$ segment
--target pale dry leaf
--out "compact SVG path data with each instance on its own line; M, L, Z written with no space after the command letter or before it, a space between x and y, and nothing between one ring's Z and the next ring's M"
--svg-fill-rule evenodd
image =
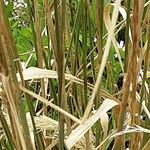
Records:
M24 80L40 79L43 78L53 78L58 79L58 76L57 71L52 70L42 69L34 67L29 67L31 68L28 68L24 70L23 70L22 74L23 73ZM82 80L70 74L65 74L65 79L70 81L75 82L79 84L82 84L83 82ZM19 74L17 73L18 82L19 81L21 81Z
M48 130L53 131L58 130L58 121L55 120L50 118L51 117L48 117L44 115L39 115L41 116L35 116L34 119L36 126L37 129L46 130ZM29 129L32 130L33 130L33 127L31 117L29 113L30 112L26 113L26 117L28 122Z
M108 5L104 8L104 20L107 30L109 30L111 26L111 21L110 16L111 6L112 5ZM113 33L112 38L112 40L116 53L119 60L122 71L123 72L124 72L123 65L121 58L121 55L119 49L117 45L117 39L116 41L115 36ZM122 17L125 17L124 19L126 19L126 18L125 11L124 13L125 10L121 7L119 7L119 12L120 10L122 15L122 12L124 16ZM116 5L112 4L114 6Z
M135 127L130 126L126 129L122 131L116 133L111 136L110 139L113 138L117 137L118 136L130 133L138 132L142 132L150 134L150 130L137 125L135 125Z
M150 121L150 113L148 109L145 104L145 101L142 101L142 106Z
M26 80L40 79L47 78L52 78L57 79L58 77L57 71L52 70L42 69L34 67L29 67L31 68L28 68L22 71L22 73L25 81ZM84 82L82 79L77 78L77 77L70 74L65 74L65 79L83 86ZM102 97L103 96L107 98L113 99L117 101L117 99L113 96L105 91L106 90L101 90ZM87 82L88 88L93 90L94 86L95 85L93 85L89 83L88 84ZM18 82L19 81L21 81L19 73L17 73Z
M100 120L101 124L104 134L104 136L102 137L106 138L107 136L108 130L109 118L107 113L104 113Z
M116 0L115 3L115 5L112 16L112 20L110 28L109 32L108 30L108 35L105 47L104 52L102 59L102 62L99 69L96 82L92 93L91 98L88 102L83 118L83 121L85 121L88 117L90 113L93 103L94 100L97 92L99 88L99 85L101 81L104 69L106 65L109 54L111 43L111 42L113 38L114 33L117 20L119 11L119 7L121 2L121 0Z
M144 4L144 7L146 7L150 4L150 0L148 1Z
M110 99L105 99L104 101L97 111L88 119L83 123L79 125L76 129L72 131L70 135L65 139L65 143L67 148L70 149L75 145L75 143L79 141L84 135L93 125L95 122L101 118L102 118L103 115L109 110L115 106L119 104L117 102Z
M119 12L120 12L122 16L124 21L127 19L127 14L125 9L120 5L119 8ZM115 6L114 3L111 3L112 6Z
M148 109L145 104L145 101L143 101L142 104L142 109L144 110L150 120L150 113ZM138 92L136 92L136 98L139 103L141 98Z
M81 124L82 123L80 119L77 118L71 114L64 110L58 106L56 105L44 98L39 95L38 95L30 90L29 90L24 87L20 85L20 89L26 93L27 93L32 96L39 100L47 106L49 106L53 108L59 112L73 120L79 124Z
M147 76L145 77L150 78L150 71L147 71Z
M74 150L86 150L86 140L84 135L74 146ZM95 150L94 144L95 140L95 138L92 131L90 130L89 129L90 141L90 150Z
M135 125L139 131L150 134L150 129L148 129L138 125Z

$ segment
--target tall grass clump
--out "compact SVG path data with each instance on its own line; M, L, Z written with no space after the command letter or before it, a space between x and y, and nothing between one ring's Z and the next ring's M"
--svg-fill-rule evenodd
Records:
M33 150L37 149L42 150L84 149L121 150L128 148L132 150L150 150L150 38L150 1L146 0L87 0L16 0L14 1L2 0L0 2L0 149L13 150Z

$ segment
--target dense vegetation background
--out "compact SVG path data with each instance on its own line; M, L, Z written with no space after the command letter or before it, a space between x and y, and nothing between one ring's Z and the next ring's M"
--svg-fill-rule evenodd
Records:
M132 150L150 150L150 44L150 0L5 0L0 2L0 120L1 124L0 129L0 149L12 150L14 149L21 150L40 149L38 150L61 149L82 149L122 150L128 148Z

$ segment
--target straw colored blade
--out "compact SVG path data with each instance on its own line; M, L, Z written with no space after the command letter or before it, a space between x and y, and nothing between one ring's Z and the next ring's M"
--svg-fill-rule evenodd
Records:
M74 130L72 132L68 137L69 138L65 139L65 143L67 148L70 149L75 145L75 143L79 141L84 135L93 125L96 121L102 117L103 115L104 114L109 110L115 106L119 104L117 102L110 99L105 99L104 101L97 111L88 119L82 124L80 125Z

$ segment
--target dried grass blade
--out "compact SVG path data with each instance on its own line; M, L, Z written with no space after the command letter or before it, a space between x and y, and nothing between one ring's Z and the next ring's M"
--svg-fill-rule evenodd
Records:
M97 111L88 119L82 124L81 124L74 130L72 132L68 137L69 138L65 139L65 143L68 149L71 149L77 141L79 141L81 137L83 137L86 132L92 127L95 122L103 116L103 114L104 114L109 110L115 106L119 104L118 103L110 99L105 99L104 101Z
M81 124L81 121L77 118L64 110L56 105L54 104L42 97L29 90L22 86L20 86L20 89L25 92L34 97L41 101L42 103L46 104L46 105L51 107L58 111L59 112L63 114L73 120L79 124Z
M52 70L42 69L34 67L33 67L23 70L24 81L25 80L39 79L44 78L53 78L58 79L58 75L57 71ZM70 74L65 74L65 79L68 80L75 82L79 84L82 84L80 83L84 81ZM19 74L17 74L18 80L19 81L21 80Z
M56 71L52 70L42 69L34 67L29 67L31 68L28 68L24 70L23 70L22 74L23 73L24 80L40 79L43 78L51 78L58 79L58 75ZM85 84L83 83L85 82L81 79L77 78L78 77L71 75L73 74L65 74L65 79L70 81L73 82L77 83L81 85ZM112 99L118 102L119 102L115 97L108 93L104 90L101 90L102 93L101 93L104 97ZM94 85L93 85L89 83L87 83L88 87L89 88L93 90L94 89ZM18 81L21 81L21 79L18 73L17 75Z
M95 98L97 91L99 87L99 83L100 84L103 72L106 65L107 60L109 53L111 42L114 34L115 26L117 21L119 9L119 7L121 0L116 0L114 10L112 16L112 25L109 31L108 32L108 36L104 52L101 65L100 66L98 73L98 75L95 85L91 98L89 101L84 114L83 121L85 121L88 117L93 104L93 102Z
M110 10L111 7L108 5L109 6L105 7L104 12L104 20L107 30L109 30L111 26L110 12L111 8ZM115 50L119 60L122 71L123 72L124 72L123 65L121 58L121 53L120 55L119 49L117 45L117 42L114 35L113 34L112 41L112 42L114 46ZM124 18L126 14L125 13L123 8L121 7L119 7L120 13L121 13ZM125 17L124 20L126 19Z

